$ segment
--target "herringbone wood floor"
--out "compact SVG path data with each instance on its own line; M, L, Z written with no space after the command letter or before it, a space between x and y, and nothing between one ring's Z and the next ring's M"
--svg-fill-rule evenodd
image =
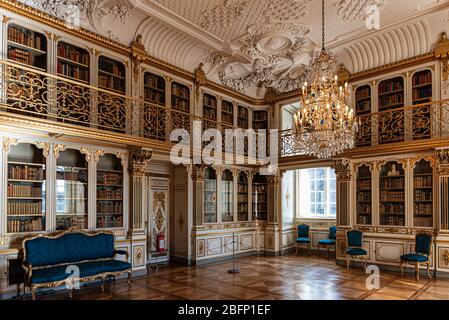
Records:
M422 274L420 282L416 281L413 274L407 274L401 279L400 274L393 272L381 272L380 283L380 289L370 290L366 288L365 283L368 275L359 268L353 268L348 271L344 268L336 265L335 261L331 259L290 255L281 257L251 257L239 259L237 263L241 270L241 274L231 275L226 272L233 265L229 262L197 267L191 267L176 265L160 268L159 272L151 271L144 277L134 278L133 287L129 289L125 281L117 280L115 284L107 283L103 293L99 286L90 286L74 292L73 299L103 300L112 299L180 299L261 300L281 299L292 300L322 300L367 299L395 300L410 299L440 299L449 300L449 279L430 280ZM67 291L60 291L56 293L47 293L38 295L38 299L68 299Z

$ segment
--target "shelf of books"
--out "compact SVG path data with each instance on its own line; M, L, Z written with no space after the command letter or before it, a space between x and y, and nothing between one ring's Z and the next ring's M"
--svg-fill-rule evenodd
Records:
M234 105L233 103L226 100L222 100L221 107L221 122L225 125L232 127L234 126Z
M78 150L68 149L61 152L57 161L56 166L56 230L65 230L70 228L81 229L88 229L88 163L85 158L85 155L81 154Z
M266 176L260 175L261 174L256 174L253 179L253 189L252 200L253 220L257 220L266 221L268 217L268 188Z
M400 77L386 80L379 83L378 88L378 106L379 112L392 110L404 107L405 103L404 78ZM384 114L380 114L379 125L379 143L382 144L392 142L391 124L394 120L395 124L394 132L395 138L393 142L400 142L404 141L405 127L404 116L403 111L398 111L396 112L389 112Z
M424 70L415 73L412 78L412 104L417 105L429 103L432 101L432 74L431 70ZM413 140L427 139L431 137L431 106L421 108L413 111ZM416 124L428 124L424 126L415 125Z
M57 55L57 71L58 75L75 81L84 83L89 85L90 73L90 59L89 52L85 49L61 41L58 42Z
M414 219L414 227L433 227L433 170L431 165L427 160L422 160L415 165L413 172L414 196L413 195L414 204L413 209Z
M187 113L190 113L190 92L189 88L185 85L175 82L172 83L171 92L172 108L178 110L183 111Z
M214 169L210 167L206 169L204 183L204 223L217 223L217 182L216 173Z
M157 123L151 126L147 125L143 126L144 133L145 137L165 141L166 137L166 114L165 109L159 108L149 105L145 105L145 110L144 117L149 119L144 123ZM165 106L166 98L166 83L164 78L160 76L147 72L144 73L144 100L160 106Z
M222 222L234 222L234 189L233 176L231 170L224 170L222 176L221 182L220 199L221 209L220 207Z
M362 225L372 225L372 173L369 167L365 165L358 168L356 182L356 196L357 224Z
M380 217L380 225L385 226L405 226L405 172L402 164L392 161L383 165L380 171L380 186L379 201L380 205L379 209Z
M356 115L360 117L361 127L360 131L362 135L361 139L358 139L357 143L357 147L371 146L371 120L369 116L368 116L371 112L371 87L368 85L366 85L356 88L355 95Z
M106 154L100 158L97 167L97 201L96 208L97 212L96 221L96 225L98 229L107 228L122 228L123 226L123 167L120 159L111 154Z
M98 75L98 83L99 87L105 90L112 91L121 94L125 94L126 88L125 84L126 82L126 69L123 63L104 56L99 56Z
M263 129L268 130L268 112L266 111L259 111L255 110L254 112L253 110L252 128L257 132L257 130L261 130ZM265 143L265 154L267 154L268 148L268 143ZM257 139L258 143L257 144L257 154L259 154L259 139Z
M238 201L237 205L238 221L248 221L249 217L248 216L248 191L249 193L248 186L248 177L246 173L244 172L240 172L238 179L237 194L238 198L237 201Z
M217 119L217 98L204 92L203 97L203 118L210 120L216 121Z
M238 121L237 126L242 129L248 129L249 127L249 113L247 108L239 105L238 108L238 112L237 117L238 115Z
M24 143L16 146L12 146L8 156L7 181L7 233L21 233L45 231L46 227L45 221L46 207L46 160L43 155L42 150L31 144Z

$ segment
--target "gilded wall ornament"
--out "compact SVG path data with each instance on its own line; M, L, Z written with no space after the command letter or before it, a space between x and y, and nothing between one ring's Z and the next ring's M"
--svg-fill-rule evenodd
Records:
M53 152L55 159L58 159L59 157L60 151L64 151L66 149L66 145L64 144L55 144L53 147Z
M3 150L5 153L9 153L12 145L13 146L14 146L18 144L18 140L17 138L3 137L3 143L2 141L3 146Z
M45 158L47 158L49 157L50 147L50 143L48 142L36 142L36 145L38 148L43 150L43 154Z
M156 244L157 235L161 234L165 234L166 224L166 191L159 192L154 192L153 197L153 219L154 223L153 228L153 240Z

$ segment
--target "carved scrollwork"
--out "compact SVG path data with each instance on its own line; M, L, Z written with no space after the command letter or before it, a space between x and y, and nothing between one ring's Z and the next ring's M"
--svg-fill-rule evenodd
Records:
M134 176L144 176L145 174L145 169L147 162L151 160L152 156L152 151L151 149L143 148L139 148L132 151L131 150L130 159L130 173Z
M351 178L351 161L347 159L336 159L338 160L334 160L332 167L334 169L337 176L340 180L350 180Z
M59 156L60 151L64 151L66 149L66 145L64 144L55 144L53 147L53 153L56 160L57 158L58 160Z
M11 146L14 146L18 144L18 140L17 138L3 137L3 141L2 142L3 146L3 150L5 153L9 153Z
M45 158L47 158L49 157L50 149L50 143L48 142L38 142L40 141L36 142L36 145L38 148L43 150L43 154Z
M191 176L194 181L197 180L203 180L205 176L205 173L207 166L203 164L197 164L191 166Z

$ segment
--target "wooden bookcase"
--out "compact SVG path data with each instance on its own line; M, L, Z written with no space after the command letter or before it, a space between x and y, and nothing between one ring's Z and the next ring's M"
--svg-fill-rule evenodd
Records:
M188 113L190 113L190 92L189 88L185 85L175 82L173 82L171 88L171 102L172 102L171 106L173 109L182 111Z
M98 229L111 228L119 228L123 227L123 178L123 167L120 159L111 154L106 154L100 158L97 167L97 186L96 209L97 207L96 226Z
M210 167L206 169L204 183L204 223L217 223L217 178L215 170Z
M256 174L253 179L253 190L252 199L253 220L257 220L266 221L268 217L268 189L267 180L266 176L260 175L261 174Z
M261 110L254 110L253 112L253 116L252 127L254 130L263 129L268 129L268 112L264 110L260 111Z
M41 149L32 144L23 143L16 146L12 146L8 155L7 172L7 198L6 202L7 218L7 233L20 233L44 231L46 227L46 160Z
M401 77L396 77L391 79L385 80L379 83L378 88L378 108L379 112L393 110L404 107L405 103L404 79ZM380 115L379 123L379 143L381 144L393 142L391 136L394 135L395 142L400 142L404 141L405 130L404 111L393 112L395 111ZM394 132L392 132L391 124L394 120L395 124Z
M364 85L357 88L355 93L356 116L362 116L361 121L361 127L359 130L360 134L357 143L357 147L363 147L371 145L371 119L367 116L372 113L371 104L371 87L368 85Z
M89 85L90 79L90 59L89 52L85 49L61 41L58 42L57 55L57 73L58 75L75 81L84 83Z
M222 222L234 222L234 188L233 175L231 171L227 169L223 171L221 180L220 193L220 203L221 207L220 207Z
M99 56L98 75L98 86L103 89L115 92L121 94L125 94L126 90L126 69L123 63L104 56Z
M248 221L249 217L248 212L248 202L249 198L248 193L249 192L248 187L248 177L246 173L244 172L240 172L238 178L237 195L238 199L237 200L237 205L238 221Z
M413 225L416 227L433 227L433 221L433 170L431 165L427 160L422 160L416 164L413 170L413 199L414 203L413 210Z
M8 49L7 53L8 59L16 63L21 64L44 71L47 71L47 38L42 34L15 24L10 24L8 27L8 38L7 43Z
M206 93L204 93L203 96L203 118L206 119L216 121L217 119L217 99L216 97Z
M233 126L234 126L234 105L233 103L226 100L222 100L221 105L221 121L224 125Z
M357 169L356 184L356 203L357 225L372 225L372 173L370 167L363 165Z
M166 83L164 78L158 75L148 72L144 72L144 100L153 103L163 106L167 105L166 104Z
M412 104L415 105L430 103L432 100L433 91L432 86L432 74L431 70L424 70L415 73L412 78ZM427 139L431 138L431 109L430 105L426 108L423 107L418 110L413 110L413 139L416 140ZM424 123L428 123L428 125L424 127L420 127L414 124L422 124Z
M248 129L249 127L249 115L248 108L239 105L238 108L238 112L237 117L238 115L238 121L237 126L242 129Z
M379 173L380 177L379 207L380 221L380 226L405 226L405 171L403 165L395 161L391 161L382 166Z
M84 155L76 149L68 149L61 152L56 164L56 230L65 230L70 228L83 229L88 229L88 163Z

